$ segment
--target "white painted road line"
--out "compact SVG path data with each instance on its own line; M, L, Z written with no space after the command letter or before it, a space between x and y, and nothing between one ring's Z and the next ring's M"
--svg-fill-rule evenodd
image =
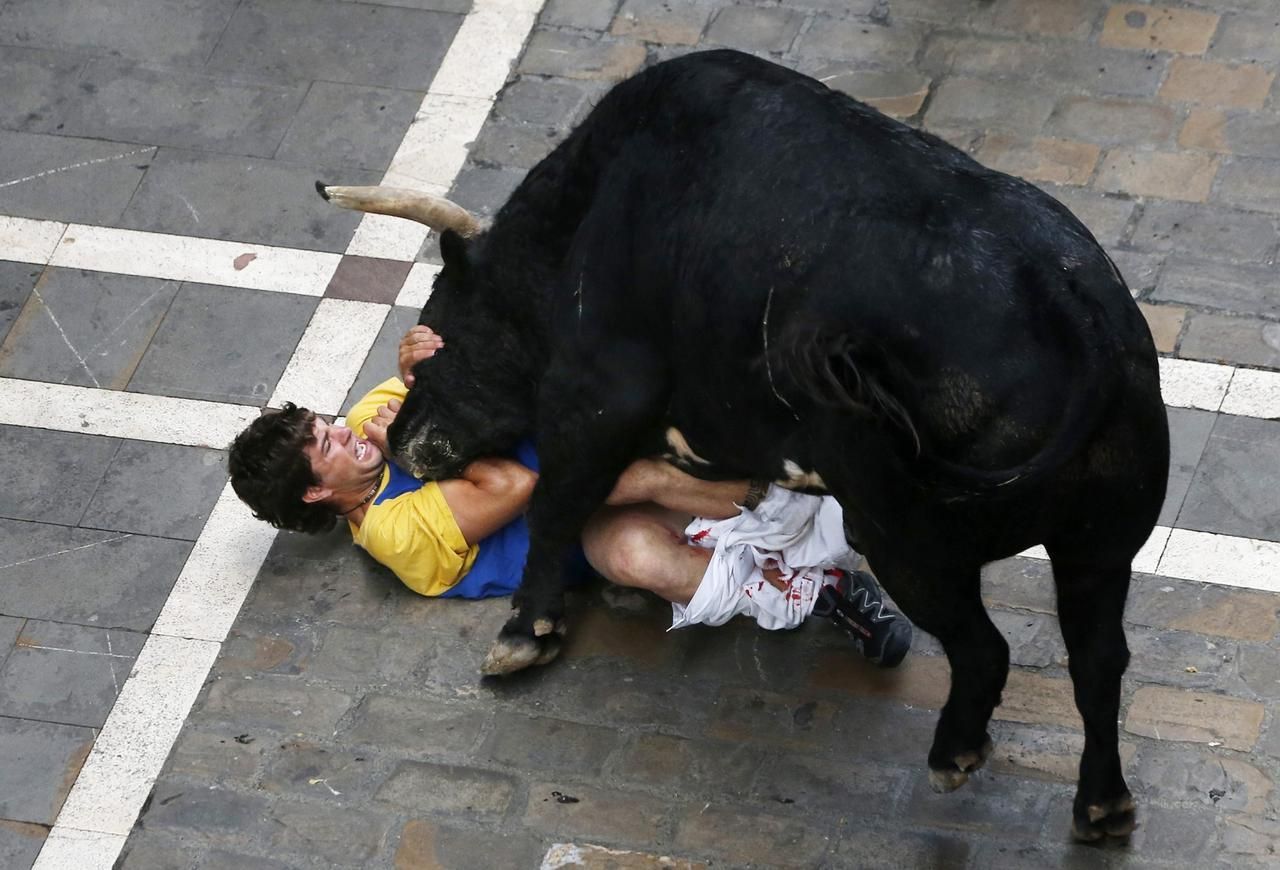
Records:
M1234 367L1174 358L1161 358L1159 362L1162 397L1166 405L1213 411L1218 411L1227 392L1228 386L1235 371Z
M156 233L72 224L68 228L48 261L50 265L123 274L317 296L322 295L341 259L339 254Z
M110 867L123 847L127 837L123 835L80 830L57 825L48 834L32 870L89 870Z
M0 216L0 259L43 265L47 263L68 225L59 222L15 217Z
M153 634L221 643L225 638L276 536L276 530L266 523L254 518L250 510L241 503L228 483L223 489L166 602L152 629Z
M440 265L414 262L395 302L396 305L421 309L430 297L434 281L442 269Z
M1156 525L1147 541L1133 560L1132 571L1143 573L1155 573L1172 528ZM1017 554L1022 557L1048 561L1049 557L1043 546L1037 546Z
M1269 371L1237 368L1232 376L1228 390L1221 406L1222 413L1267 419L1280 419L1280 373Z
M0 424L173 444L224 449L239 431L260 414L255 407L5 378L0 378Z
M1173 529L1156 572L1165 576L1235 587L1255 589L1271 592L1280 592L1280 543L1183 529Z
M388 305L337 299L322 299L283 374L269 403L272 407L281 407L286 400L321 414L332 415L338 413L390 309Z
M153 634L148 638L77 779L58 816L57 827L126 837L157 777L219 651L219 643L182 639ZM48 866L37 861L36 868Z

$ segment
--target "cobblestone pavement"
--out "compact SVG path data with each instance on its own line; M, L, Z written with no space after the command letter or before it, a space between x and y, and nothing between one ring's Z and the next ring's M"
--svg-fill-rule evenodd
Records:
M56 821L68 838L116 837L123 868L374 867L1280 867L1280 638L1280 497L1280 307L1275 261L1280 244L1280 14L1273 0L1146 4L1080 0L822 0L737 5L716 0L548 0L494 104L432 83L473 7L461 0L7 0L0 9L0 435L9 455L0 476L0 867L31 867ZM334 415L393 369L393 342L414 320L436 251L366 234L357 216L323 207L310 188L313 178L368 184L410 172L415 129L437 90L452 116L482 111L451 196L489 214L610 84L661 58L722 44L769 56L945 137L989 165L1034 180L1073 209L1115 257L1147 314L1162 353L1174 448L1168 501L1131 592L1126 621L1133 657L1123 689L1122 754L1142 825L1127 848L1084 848L1068 842L1069 809L1082 732L1071 698L1046 562L1022 557L989 567L984 590L1015 664L992 730L998 748L987 769L951 796L929 792L923 763L949 669L927 636L894 673L866 667L837 632L817 625L784 635L740 625L665 634L669 611L639 594L592 588L575 601L570 646L556 665L506 681L480 682L476 669L508 605L418 599L338 535L254 537L221 516L228 435L263 407L294 398ZM109 715L122 720L129 685L148 685L145 648L194 674L194 705L141 812L98 827L67 796ZM249 593L235 620L166 617L187 580L252 549ZM526 7L498 0L485 7L514 22Z

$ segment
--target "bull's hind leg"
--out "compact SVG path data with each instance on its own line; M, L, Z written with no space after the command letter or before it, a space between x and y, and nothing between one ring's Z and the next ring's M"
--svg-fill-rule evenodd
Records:
M1118 720L1122 676L1128 664L1129 653L1122 625L1123 610L1130 578L1130 563L1091 565L1070 561L1050 549L1057 592L1060 625L1069 655L1069 670L1073 682L1075 700L1084 723L1085 739L1077 792L1073 807L1073 835L1081 841L1096 841L1105 835L1126 836L1135 828L1135 806L1122 774L1118 745Z
M983 766L993 747L987 729L993 710L998 704L1008 673L1009 653L1007 642L988 617L980 596L980 569L902 569L873 561L872 565L897 604L913 623L940 640L952 669L949 696L941 712L928 758L930 782L935 791L944 792L956 789L967 781L970 773Z

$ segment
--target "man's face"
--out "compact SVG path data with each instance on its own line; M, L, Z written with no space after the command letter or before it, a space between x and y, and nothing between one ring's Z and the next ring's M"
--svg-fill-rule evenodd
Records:
M303 448L313 471L320 480L319 487L330 490L342 490L369 479L370 473L383 465L383 456L376 446L366 439L356 437L352 430L344 426L331 425L317 416L313 422L313 441Z

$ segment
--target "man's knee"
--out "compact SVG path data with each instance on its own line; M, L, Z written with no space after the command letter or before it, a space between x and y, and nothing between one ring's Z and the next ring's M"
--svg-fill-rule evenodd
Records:
M676 542L664 540L671 536L668 531L643 518L619 518L593 542L588 545L587 554L595 568L609 580L622 585L649 588L661 574L662 550Z

